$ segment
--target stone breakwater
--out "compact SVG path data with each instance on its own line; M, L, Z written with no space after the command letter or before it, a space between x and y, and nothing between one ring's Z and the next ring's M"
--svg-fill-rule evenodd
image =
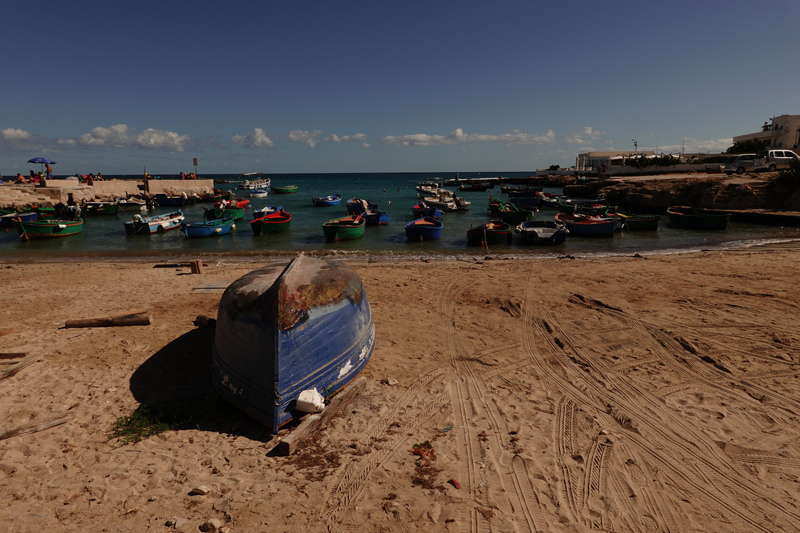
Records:
M75 201L112 201L116 198L142 194L144 186L142 180L112 180L96 182L92 185L83 184L76 181L62 180L48 180L45 185L36 186L30 185L4 184L0 186L0 208L17 208L35 206L53 206L59 203L67 203L68 196L71 192ZM213 180L149 180L149 194L153 195L163 193L169 195L212 193L214 185Z

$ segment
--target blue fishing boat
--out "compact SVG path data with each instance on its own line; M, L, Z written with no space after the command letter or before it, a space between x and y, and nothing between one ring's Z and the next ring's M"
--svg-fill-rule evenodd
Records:
M416 218L431 217L436 219L440 218L443 212L440 208L431 206L424 202L425 201L421 201L412 207L412 213Z
M161 207L184 206L187 200L187 196L169 196L160 193L155 195L154 200L157 205Z
M384 225L388 225L390 222L391 213L374 210L373 211L369 211L365 214L366 226Z
M424 217L413 221L405 225L405 233L409 241L420 241L435 240L440 238L443 228L443 223L439 220L429 217Z
M182 227L185 236L189 238L206 237L230 234L235 227L234 218L224 218L218 219L189 223L183 222Z
M265 198L269 195L269 190L267 189L254 189L249 192L249 196L252 198Z
M181 227L185 219L181 211L177 211L169 214L146 217L137 214L133 216L133 220L127 221L124 224L126 234L130 235L139 234L147 234L160 233Z
M312 198L312 202L313 206L317 207L328 206L332 206L339 205L342 198L342 194L336 194L323 197Z
M0 216L0 227L4 227L9 228L14 227L13 221L18 220L24 222L31 222L35 221L39 218L39 214L35 212L22 212L8 211Z
M359 214L364 213L371 210L377 210L377 205L362 199L353 198L353 199L347 201L346 204L348 214Z
M353 379L369 361L375 345L375 331L371 310L363 283L356 272L346 265L300 254L286 266L268 266L251 272L235 281L227 288L220 301L212 357L212 381L223 397L278 433L280 427L299 415L295 408L301 392L314 388L324 397L330 396Z

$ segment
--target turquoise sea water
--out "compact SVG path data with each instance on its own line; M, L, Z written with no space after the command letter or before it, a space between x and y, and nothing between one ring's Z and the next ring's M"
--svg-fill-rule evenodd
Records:
M487 249L467 246L466 230L488 221L488 202L490 195L501 196L498 188L484 192L458 192L460 196L472 202L470 211L443 214L444 229L441 240L429 242L408 242L402 226L413 219L411 208L419 199L413 187L419 182L435 177L450 179L454 174L418 173L408 174L389 173L385 174L309 174L269 175L273 186L298 184L297 194L274 195L261 199L252 199L245 218L231 235L189 240L178 229L163 234L127 236L122 223L131 218L132 212L114 216L87 217L82 234L62 239L27 241L19 238L15 231L0 231L0 260L49 260L91 258L207 257L217 255L272 256L307 251L315 251L355 257L367 255L372 257L457 256L486 256ZM658 253L676 253L728 247L737 247L800 239L800 229L750 225L735 223L725 231L697 231L671 227L665 214L658 232L620 232L610 239L568 236L566 244L556 247L537 247L523 244L515 237L511 244L491 246L490 255L534 255L549 256L624 255ZM345 200L354 197L363 198L379 205L379 210L392 212L389 226L367 227L363 239L341 243L326 243L322 231L322 223L346 215ZM282 205L293 217L290 231L276 235L254 236L249 224L253 210L267 205ZM312 207L311 197L343 194L342 205L329 207ZM195 204L182 207L188 222L203 220L203 209L213 204ZM235 189L242 177L237 175L203 175L205 179L227 180L231 183L217 185L223 189ZM499 173L460 173L461 178L496 177ZM542 208L539 219L552 219L555 211ZM146 215L170 212L171 208L157 208ZM531 176L527 173L502 173L506 177ZM237 191L237 196L247 196L247 191ZM561 192L546 188L546 192Z

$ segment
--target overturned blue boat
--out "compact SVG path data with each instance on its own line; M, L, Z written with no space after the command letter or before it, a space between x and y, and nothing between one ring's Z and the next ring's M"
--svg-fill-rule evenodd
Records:
M349 266L300 254L287 267L269 266L251 272L232 283L226 290L220 302L213 352L212 372L214 384L222 396L277 432L280 427L298 415L295 409L296 400L303 390L315 388L323 397L327 397L351 381L364 367L372 355L375 343L375 333L371 310L361 278Z

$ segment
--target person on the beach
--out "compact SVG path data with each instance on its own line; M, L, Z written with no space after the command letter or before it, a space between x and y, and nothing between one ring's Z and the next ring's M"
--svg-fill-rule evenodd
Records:
M73 206L76 205L76 202L74 198L74 193L70 192L71 193L68 193L67 205L69 206Z
M32 170L31 169L29 175L28 179L31 180L33 180L35 176L35 172Z
M186 176L184 172L180 172L180 178L178 179L183 180L187 179L186 178Z
M52 169L49 163L48 163L45 168L46 170L46 179L50 180L53 179Z
M94 176L91 172L87 178L86 176L86 183L89 185L93 185L94 181Z
M96 178L97 181L103 181L103 178L101 173L99 171L98 174Z
M21 184L25 184L26 182L26 180L24 176L20 173L18 173L17 176L16 183Z

